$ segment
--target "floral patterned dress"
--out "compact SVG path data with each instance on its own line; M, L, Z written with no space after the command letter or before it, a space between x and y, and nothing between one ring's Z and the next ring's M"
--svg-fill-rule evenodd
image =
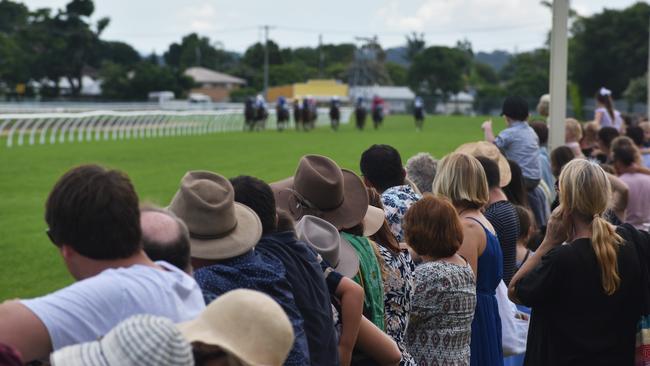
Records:
M415 366L416 364L413 359L407 351L404 342L404 338L408 322L409 314L411 310L411 295L413 283L413 273L415 269L415 265L408 251L403 251L396 254L387 249L382 246L375 243L380 256L379 260L382 272L382 276L384 287L384 306L385 332L395 340L402 353L402 359L399 366Z
M476 303L476 285L472 269L469 265L462 266L442 261L424 263L418 266L414 273L414 283L412 299L412 305L406 335L406 347L410 354L418 365L470 365L470 353L471 329Z

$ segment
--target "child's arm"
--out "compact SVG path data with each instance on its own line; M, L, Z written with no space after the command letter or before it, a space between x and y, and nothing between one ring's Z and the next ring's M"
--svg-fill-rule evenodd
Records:
M484 136L486 141L491 143L495 143L495 138L492 127L492 122L493 121L489 120L484 122L483 123L481 127L484 132Z

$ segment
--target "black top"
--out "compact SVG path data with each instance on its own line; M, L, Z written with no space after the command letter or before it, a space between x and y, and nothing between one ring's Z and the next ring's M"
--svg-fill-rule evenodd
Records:
M337 342L331 307L330 295L323 271L315 253L307 244L296 240L293 232L282 232L263 236L255 249L263 258L267 256L280 260L286 268L286 277L291 285L296 304L304 320L304 327L309 348L311 366L319 365L326 366L339 364Z
M631 226L626 225L617 231L626 241L619 249L617 258L619 274L621 281L618 290L611 296L605 295L601 282L600 268L590 239L579 239L571 243L554 248L541 258L541 263L518 282L515 289L516 295L523 304L532 308L532 312L524 364L528 366L537 365L634 365L634 358L636 325L640 317L641 307L641 272L639 260L634 244L628 241L633 237L628 230L634 230ZM650 248L650 236L645 232L637 244ZM643 260L647 263L650 259L645 255Z
M484 215L494 228L501 246L503 258L503 280L508 285L516 270L516 247L519 230L519 221L515 207L508 201L498 201L488 206L485 211Z

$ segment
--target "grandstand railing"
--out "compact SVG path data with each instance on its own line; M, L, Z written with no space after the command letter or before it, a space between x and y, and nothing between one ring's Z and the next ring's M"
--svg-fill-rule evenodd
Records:
M112 111L100 110L77 113L28 113L0 114L0 136L6 136L6 147L27 145L64 143L106 140L116 140L173 136L198 135L237 131L242 131L244 126L243 109L233 109L181 111L158 110L130 111ZM329 125L328 108L319 108L316 125ZM277 129L277 124L274 110L270 110L266 125L266 129ZM348 108L341 108L341 123L348 123L352 110ZM293 120L289 122L288 128L295 128Z

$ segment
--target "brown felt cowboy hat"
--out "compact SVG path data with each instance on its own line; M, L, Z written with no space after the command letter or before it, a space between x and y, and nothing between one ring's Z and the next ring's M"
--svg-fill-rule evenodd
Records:
M361 179L352 171L340 168L334 161L324 156L316 155L305 155L300 160L294 176L271 184L278 208L287 212L297 220L307 214L322 218L330 223L339 230L353 227L363 222L369 229L364 231L364 235L371 235L379 229L373 224L383 218L383 211L370 209L366 188ZM366 218L367 213L370 217Z
M243 254L252 249L260 239L262 232L262 225L258 216L253 210L244 205L234 201L234 190L229 180L218 174L206 171L190 171L182 178L181 185L171 202L168 209L185 222L189 230L192 257L204 259L227 259Z
M473 142L464 144L458 147L455 152L468 154L474 157L483 156L495 162L499 166L500 179L499 186L504 187L508 185L511 179L511 171L507 160L503 155L495 144L485 141L481 141L477 142Z

